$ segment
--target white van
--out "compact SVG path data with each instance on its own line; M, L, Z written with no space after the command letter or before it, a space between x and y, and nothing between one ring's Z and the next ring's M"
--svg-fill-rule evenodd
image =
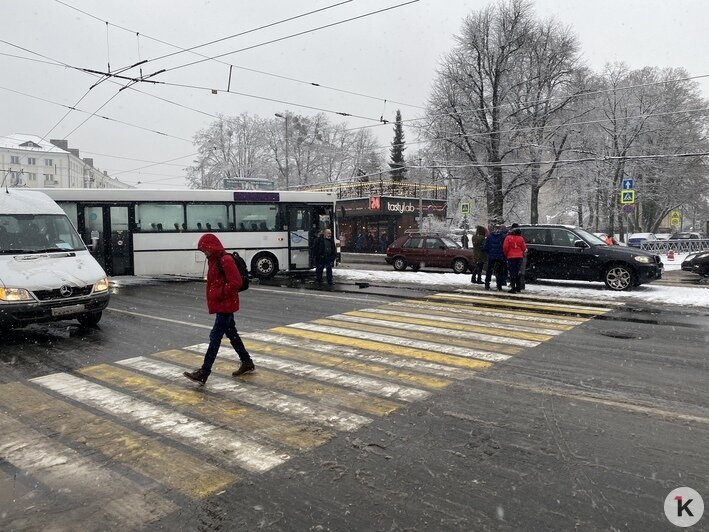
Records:
M109 300L109 287L106 273L92 256L63 211L52 199L40 192L15 189L0 189L0 327L17 327L33 323L75 318L83 325L89 326L97 324Z

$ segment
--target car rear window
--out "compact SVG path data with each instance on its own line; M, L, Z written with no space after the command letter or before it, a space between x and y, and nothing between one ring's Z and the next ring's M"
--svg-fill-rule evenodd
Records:
M573 247L575 241L579 239L575 234L565 229L557 228L550 229L551 243L552 245L557 246Z
M422 248L423 246L423 238L416 237L412 237L414 238L411 238L405 243L403 247L406 248Z

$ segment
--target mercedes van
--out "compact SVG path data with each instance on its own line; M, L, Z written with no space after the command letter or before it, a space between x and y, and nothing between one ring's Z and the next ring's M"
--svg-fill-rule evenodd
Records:
M16 189L1 189L0 194L0 328L20 327L33 323L77 318L80 324L87 326L96 325L109 302L109 286L106 274L88 250L62 209L51 199L41 192Z

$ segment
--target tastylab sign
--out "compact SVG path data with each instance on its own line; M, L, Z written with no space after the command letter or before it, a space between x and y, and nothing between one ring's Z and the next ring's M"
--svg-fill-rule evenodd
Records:
M401 214L415 212L417 209L413 202L387 202L386 206L386 210L390 212L396 212Z

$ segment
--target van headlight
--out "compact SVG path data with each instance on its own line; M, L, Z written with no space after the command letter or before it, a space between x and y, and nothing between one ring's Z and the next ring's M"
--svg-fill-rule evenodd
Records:
M29 301L34 300L30 294L26 289L14 288L0 288L0 301L8 302Z
M644 256L634 256L634 260L641 263L645 263L645 264L654 262L653 258L652 257Z
M109 288L109 283L107 277L104 277L96 283L95 282L94 288L94 292L104 292L108 290Z

